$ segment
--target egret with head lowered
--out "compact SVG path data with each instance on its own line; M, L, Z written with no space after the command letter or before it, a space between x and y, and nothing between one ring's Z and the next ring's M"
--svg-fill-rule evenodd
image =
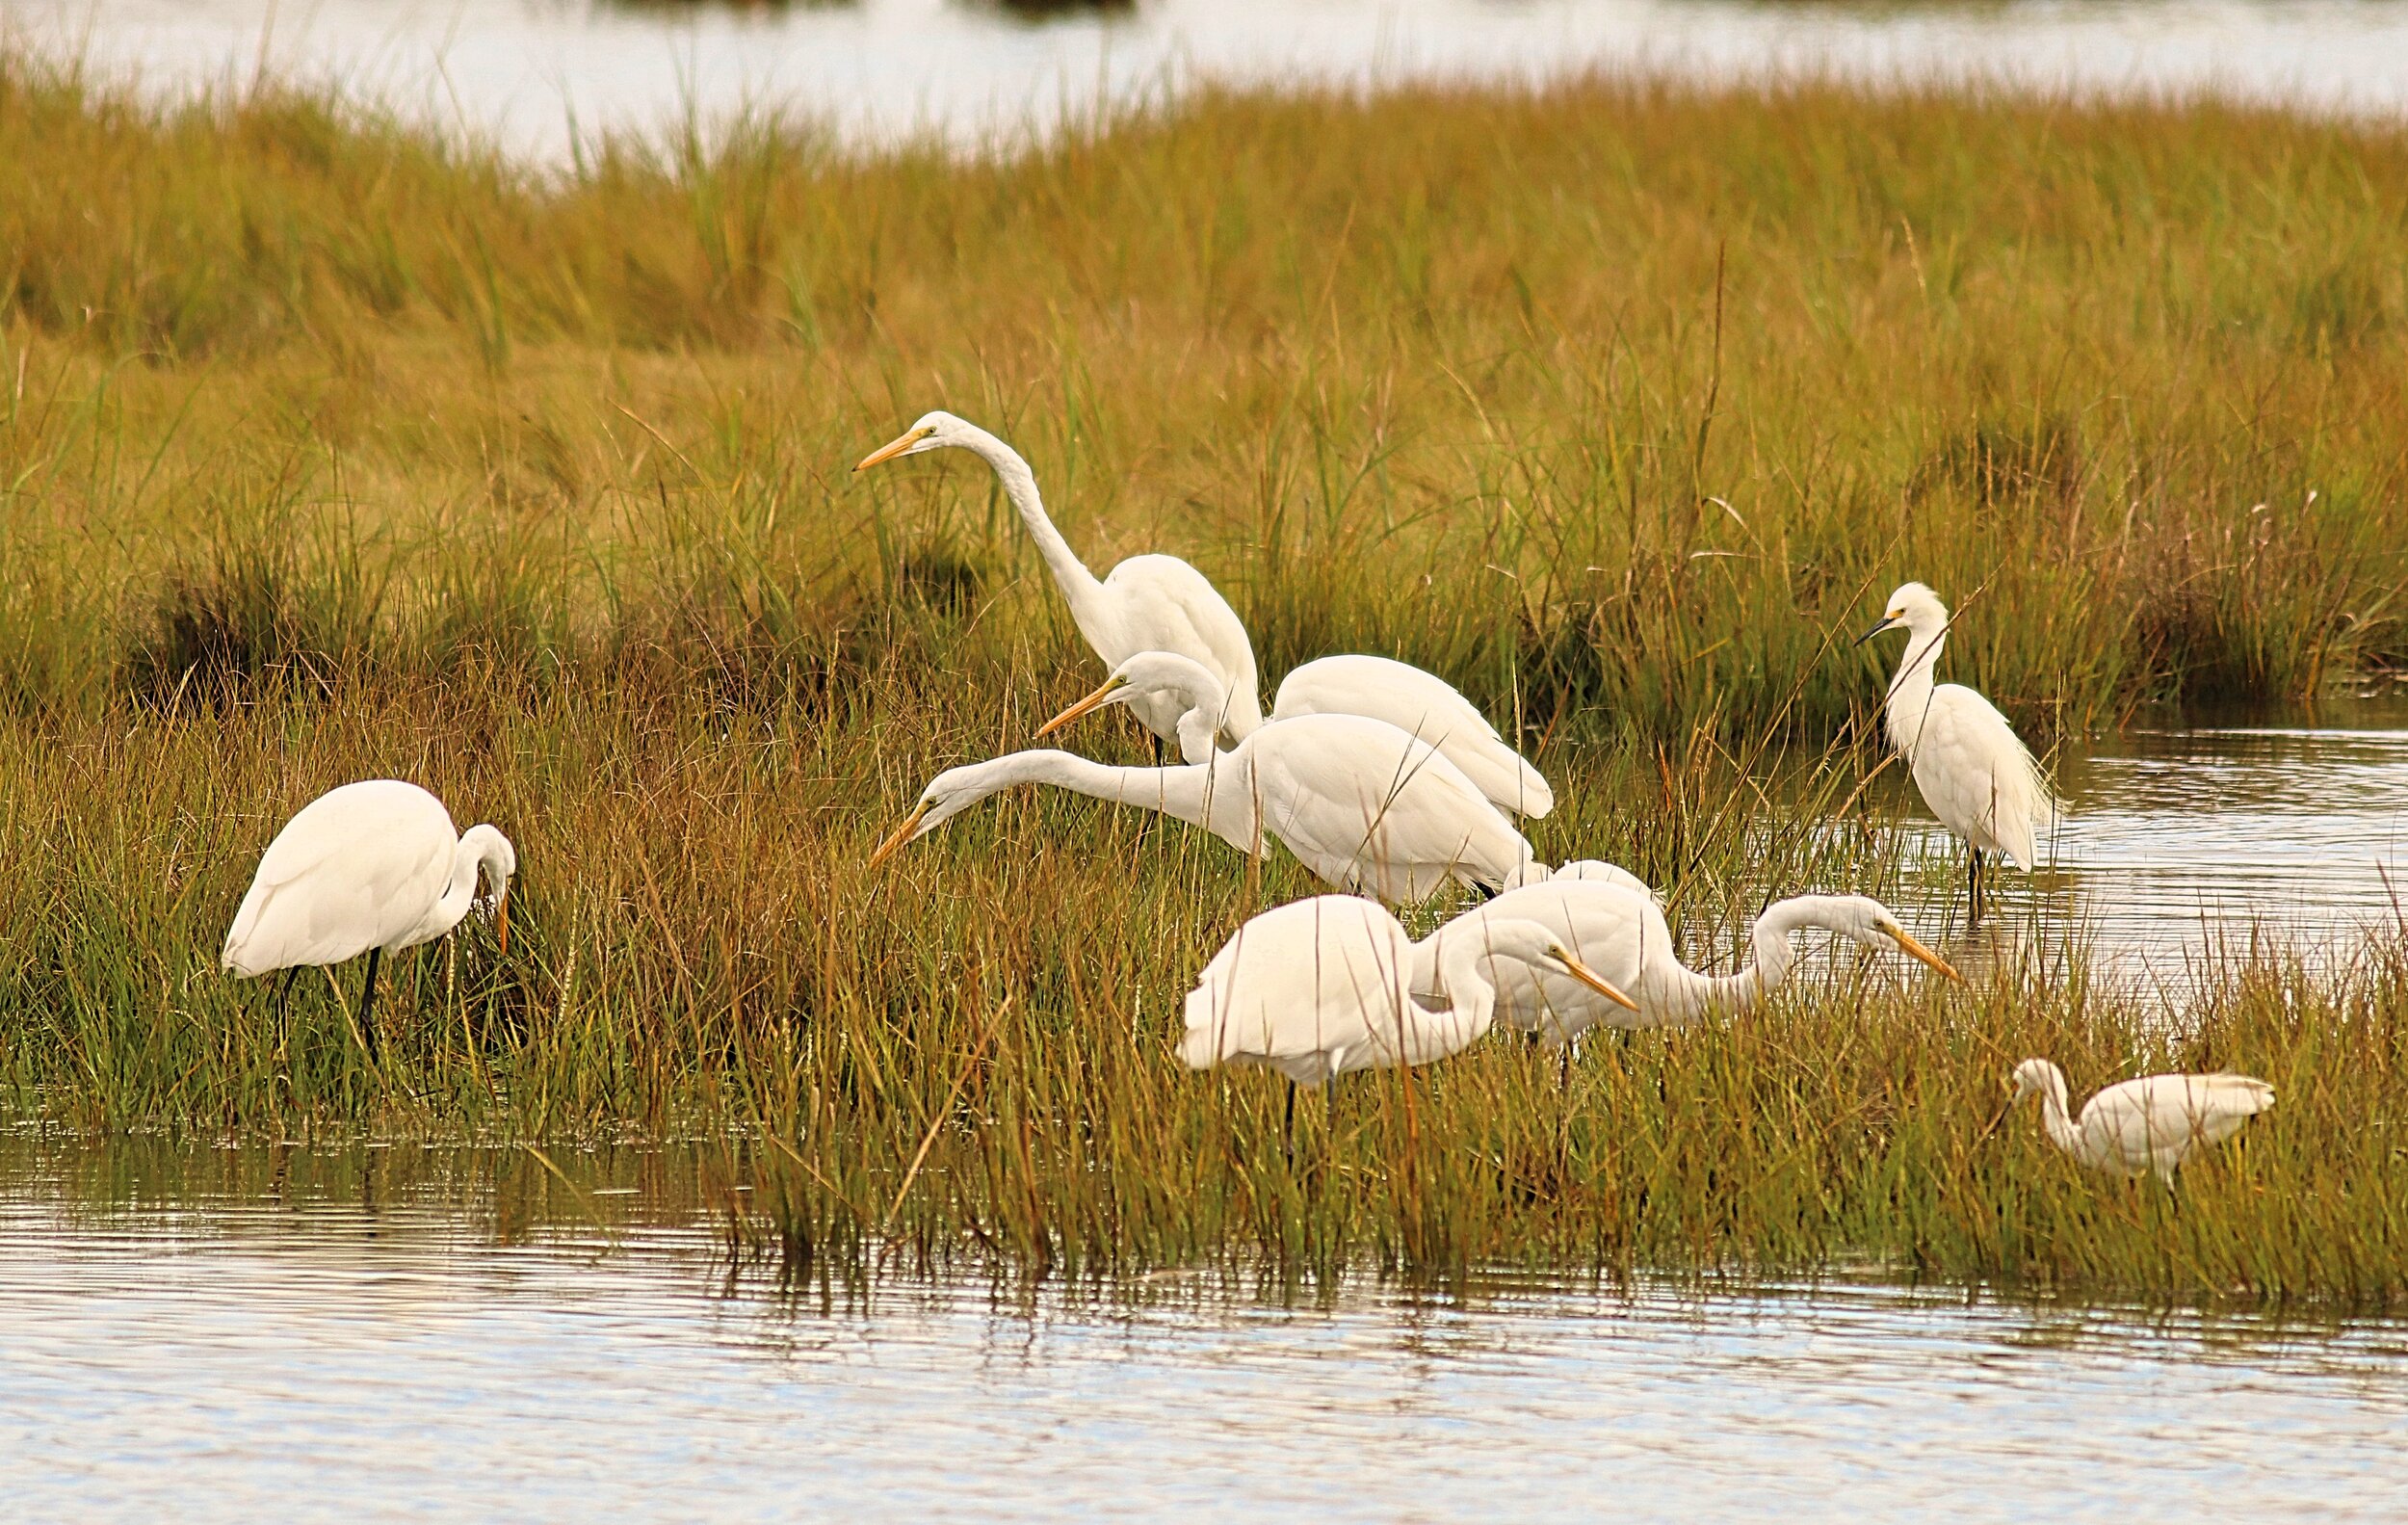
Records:
M1109 670L1140 651L1165 650L1186 656L1211 672L1226 694L1231 741L1243 737L1260 722L1258 673L1249 637L1237 614L1204 575L1181 558L1145 553L1123 560L1099 580L1074 553L1048 515L1028 462L999 437L945 410L928 412L903 434L860 460L856 473L899 458L946 449L964 449L986 462L1032 536L1082 635ZM1176 741L1181 711L1166 698L1133 703L1132 710L1144 727L1161 741Z
M1347 654L1317 659L1292 670L1279 686L1269 724L1311 715L1354 715L1384 722L1430 745L1464 774L1498 809L1534 818L1545 816L1555 802L1545 777L1512 749L1471 702L1441 678L1410 665L1376 656ZM1174 652L1142 652L1115 666L1103 684L1043 726L1040 737L1112 704L1179 710L1175 730L1183 757L1189 764L1208 761L1222 735L1249 736L1262 723L1249 706L1238 706L1217 678L1204 666Z
M1604 1000L1629 1006L1630 998L1583 961L1551 930L1532 922L1499 917L1484 924L1479 937L1414 943L1393 914L1370 901L1348 896L1322 896L1279 906L1245 922L1207 965L1185 1002L1179 1056L1192 1069L1239 1064L1273 1069L1296 1085L1325 1084L1344 1073L1377 1067L1420 1066L1459 1053L1489 1031L1496 1006L1495 972L1514 967L1536 969L1580 985ZM1434 968L1434 989L1417 992L1416 970L1427 962Z
M517 863L513 847L497 828L481 824L460 834L440 800L417 785L387 779L351 783L332 790L302 807L270 843L232 924L221 957L223 969L245 979L283 969L278 1005L300 968L334 965L365 953L369 959L356 1016L362 1041L374 1053L373 1007L380 957L443 937L464 918L476 897L481 874L491 886L500 948L508 950L508 890Z
M1392 725L1360 716L1306 716L1263 725L1235 747L1201 763L1163 767L1112 767L1057 749L1027 750L943 772L928 785L914 808L875 851L873 868L914 840L996 793L1020 784L1048 784L1090 797L1151 809L1199 827L1251 855L1276 840L1323 881L1396 905L1418 905L1451 882L1497 891L1548 877L1527 841L1441 752Z
M1883 618L1858 639L1858 644L1901 625L1909 632L1904 657L1884 701L1888 733L1932 814L1969 846L1969 915L1977 920L1982 908L1984 854L2008 856L2028 872L2037 865L2039 831L2058 815L2058 802L2042 771L2004 715L1971 687L1935 683L1934 670L1950 624L1950 612L1930 589L1920 583L1908 583L1892 593Z
M1562 1043L1599 1025L1630 1029L1691 1026L1714 1012L1733 1014L1750 1009L1789 978L1800 960L1793 934L1807 931L1826 931L1871 950L1916 959L1951 980L1961 978L1947 961L1909 933L1890 907L1866 896L1808 895L1776 902L1759 914L1752 929L1753 963L1736 974L1716 977L1693 971L1679 962L1663 909L1642 883L1609 864L1568 863L1550 880L1511 890L1451 920L1425 943L1413 988L1426 994L1440 987L1439 961L1453 943L1486 941L1492 920L1537 924L1631 999L1627 1002L1599 1001L1592 986L1537 964L1499 967L1497 1021Z
M2101 1090L2076 1115L2069 1111L2067 1081L2060 1067L2047 1059L2033 1058L2019 1063L2009 1077L2015 1091L2009 1107L2028 1095L2040 1096L2044 1128L2056 1146L2082 1166L2129 1177L2153 1171L2170 1188L2176 1170L2194 1150L2221 1144L2238 1132L2250 1117L2274 1107L2274 1089L2263 1080L2236 1073L2160 1074L2123 1082Z

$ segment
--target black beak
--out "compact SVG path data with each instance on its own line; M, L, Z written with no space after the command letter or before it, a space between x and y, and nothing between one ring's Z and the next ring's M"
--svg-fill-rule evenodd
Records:
M1892 627L1894 621L1886 615L1882 619L1856 639L1851 645L1861 645L1874 637Z

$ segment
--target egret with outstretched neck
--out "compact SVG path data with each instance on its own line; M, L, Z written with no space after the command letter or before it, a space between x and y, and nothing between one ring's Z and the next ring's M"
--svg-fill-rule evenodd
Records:
M1221 735L1250 736L1260 725L1314 715L1352 715L1382 721L1428 744L1457 767L1497 808L1531 817L1544 816L1555 804L1552 790L1538 771L1510 748L1473 704L1444 680L1413 666L1361 653L1322 658L1294 670L1280 685L1269 723L1235 703L1219 679L1201 664L1175 652L1152 651L1134 655L1114 667L1103 684L1041 727L1040 738L1102 707L1121 705L1178 709L1175 732L1185 762L1209 761Z
M1164 650L1186 656L1209 670L1226 693L1230 741L1240 740L1260 723L1259 678L1249 637L1237 614L1202 573L1183 560L1165 554L1143 554L1123 560L1100 580L1085 565L1052 523L1028 462L999 437L949 412L929 411L901 436L864 458L853 469L858 473L894 459L951 448L966 450L986 462L1028 530L1084 638L1109 670L1139 651ZM1180 711L1165 698L1131 705L1140 724L1163 741L1176 740Z
M1586 986L1534 965L1500 970L1498 1021L1562 1043L1599 1025L1629 1029L1691 1026L1713 1013L1734 1014L1749 1010L1788 980L1800 960L1794 934L1809 930L1826 931L1873 950L1915 958L1950 979L1961 978L1947 960L1908 933L1896 914L1878 901L1863 896L1809 895L1775 902L1758 916L1752 928L1753 963L1736 974L1716 977L1690 970L1677 960L1667 920L1654 896L1618 869L1620 882L1599 872L1610 865L1568 864L1548 881L1515 888L1454 918L1425 942L1425 960L1416 969L1415 990L1426 993L1438 988L1437 960L1455 940L1481 943L1493 919L1541 925L1590 967L1631 996L1632 1005L1600 1001Z
M2219 1144L2238 1132L2250 1117L2274 1107L2274 1089L2263 1080L2236 1073L2160 1074L2123 1082L2101 1090L2076 1115L2070 1111L2066 1079L2060 1067L2047 1059L2031 1058L2019 1064L2009 1077L2015 1091L2009 1107L2030 1094L2040 1096L2044 1128L2054 1144L2083 1166L2130 1177L2153 1171L2171 1188L2176 1170L2194 1150Z
M481 824L460 834L443 803L423 787L385 778L333 788L305 806L274 837L237 911L222 954L222 966L245 979L283 969L278 1007L298 969L340 964L365 952L369 960L356 1018L362 1043L374 1053L373 1007L380 957L437 939L451 932L470 910L482 874L492 885L499 946L508 951L508 886L517 868L513 846L495 827Z
M986 798L1019 784L1047 784L1086 796L1158 811L1209 831L1251 855L1275 839L1323 881L1396 905L1417 905L1450 882L1496 890L1547 878L1527 841L1445 757L1427 745L1382 722L1352 716L1311 716L1269 723L1204 763L1161 767L1112 767L1057 749L1027 750L943 772L927 786L913 809L872 854L871 868Z
M2004 715L1978 693L1960 684L1935 684L1934 671L1950 624L1948 608L1925 585L1908 582L1892 593L1883 618L1858 639L1857 645L1899 625L1910 631L1904 657L1885 698L1886 730L1928 806L1945 827L1969 844L1969 916L1977 921L1983 905L1983 854L2009 856L2028 873L2037 865L2039 831L2057 816L2059 805L2051 785Z

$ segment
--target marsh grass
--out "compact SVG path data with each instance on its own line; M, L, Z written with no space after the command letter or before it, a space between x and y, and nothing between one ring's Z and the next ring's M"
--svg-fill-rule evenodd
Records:
M804 1275L986 1263L1094 1277L1197 1264L1284 1275L1496 1265L1773 1272L1868 1260L1899 1274L2167 1294L2395 1302L2402 1294L2400 959L2314 976L2271 958L2228 968L2175 1017L2067 961L1934 993L1851 960L1743 1023L1587 1045L1571 1066L1510 1043L1306 1105L1293 1162L1278 1145L1275 1082L1180 1071L1166 1053L1179 998L1201 960L1251 911L1312 888L1284 859L1253 867L1200 834L1055 796L999 800L867 877L867 849L936 769L1016 746L1095 677L1007 505L960 460L847 468L928 407L949 406L1012 439L1091 565L1159 547L1204 565L1248 618L1268 674L1335 649L1389 650L1454 679L1538 756L1567 802L1533 833L1544 857L1607 856L1665 886L1693 960L1725 960L1767 891L1891 887L1911 872L1872 724L1885 661L1845 645L1895 582L1924 577L1960 607L1949 674L1979 683L2042 742L2160 699L2295 697L2403 658L2399 271L2408 139L2218 108L2100 108L1794 89L1762 100L1597 80L1539 92L1284 100L1213 93L1071 133L1046 150L966 161L917 148L854 159L775 120L596 151L558 178L277 92L159 110L5 52L0 63L0 1078L15 1107L90 1130L591 1140L693 1132L742 1141L775 1249ZM510 958L482 920L392 968L374 1065L347 1024L355 969L302 983L282 1019L213 959L257 855L282 819L327 786L380 774L413 777L520 845ZM2282 1108L2170 1197L2075 1176L2026 1118L1981 1141L2008 1064L2052 1055L2082 1090L2150 1068L2234 1064L2273 1080ZM1133 761L1126 727L1093 724L1076 745Z

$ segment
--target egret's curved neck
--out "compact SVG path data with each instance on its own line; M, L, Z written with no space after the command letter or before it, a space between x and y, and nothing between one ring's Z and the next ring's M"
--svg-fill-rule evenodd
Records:
M970 449L990 466L1010 502L1024 522L1083 631L1093 644L1093 635L1086 630L1087 618L1098 613L1102 585L1069 546L1051 520L1041 499L1034 473L1025 459L1000 438L982 430L971 429L964 432L962 448Z
M487 830L484 832L473 829L458 842L450 882L429 919L433 936L447 933L463 919L474 901L478 889L481 872L489 872L497 887L506 881L501 851Z
M1709 976L1680 965L1665 949L1663 957L1669 972L1656 995L1668 1019L1684 1022L1703 1015L1709 1009L1734 1013L1749 1011L1787 981L1799 960L1792 935L1798 930L1822 924L1822 913L1816 897L1801 897L1775 903L1757 918L1751 932L1752 961L1747 967L1730 976Z
M1484 1035L1493 1022L1497 990L1482 962L1491 957L1511 957L1494 947L1490 936L1445 939L1436 933L1416 946L1416 965L1434 963L1437 982L1446 999L1445 1008L1466 1042ZM1413 988L1425 988L1426 967L1416 967Z
M1911 623L1901 663L1888 692L1886 709L1893 741L1911 761L1934 690L1936 665L1947 636L1948 622L1945 614L1935 618L1922 618Z
M2070 1112L2067 1084L2061 1068L2051 1063L2046 1069L2046 1088L2041 1094L2044 1126L2051 1139L2063 1150L2069 1153L2076 1152L2080 1142L2080 1135Z
M1253 797L1250 760L1243 751L1219 754L1203 764L1158 768L1107 766L1066 751L1038 749L1012 753L984 765L975 798L982 798L1022 783L1046 784L1096 799L1156 810L1211 831L1250 855L1260 850L1259 813Z
M1199 663L1173 653L1158 653L1153 659L1176 676L1154 691L1183 707L1176 725L1182 758L1191 765L1210 762L1217 754L1218 735L1226 733L1241 737L1260 727L1259 714L1236 715L1227 689L1212 671Z

